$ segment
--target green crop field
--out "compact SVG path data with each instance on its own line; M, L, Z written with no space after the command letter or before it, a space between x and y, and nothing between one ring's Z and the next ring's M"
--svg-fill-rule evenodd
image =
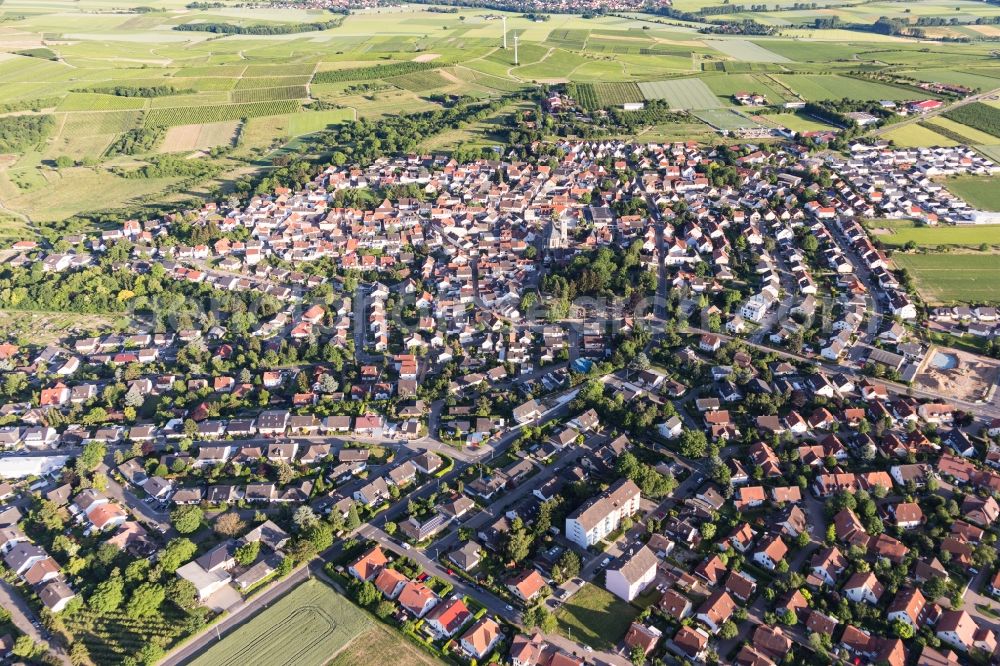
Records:
M895 128L884 134L884 138L893 141L895 145L904 148L926 146L940 146L945 147L959 145L954 140L916 123L910 123L901 127Z
M638 87L646 99L664 99L672 109L707 109L718 108L724 105L701 79L695 78L669 80L639 83Z
M768 116L768 119L793 131L799 132L822 131L835 128L832 125L802 112L797 112L793 113L781 113Z
M896 253L892 260L898 267L906 269L912 277L923 298L930 303L967 302L1000 302L1000 290L996 289L1000 281L1000 254L969 254L961 253L905 254Z
M150 126L156 125L165 126L195 124L216 122L272 115L280 115L295 112L299 107L298 102L286 101L266 102L183 108L167 108L153 110L146 114L145 125Z
M373 625L364 613L326 584L311 578L285 595L189 663L193 666L240 666L251 663L257 666L320 666L328 662L335 654Z
M784 62L789 62L789 58L769 50L758 44L750 41L737 39L727 40L708 40L708 44L717 50L739 61L746 62L765 62L769 63Z
M743 114L732 109L707 109L694 112L695 116L713 127L723 130L736 130L746 128L751 128L760 126L758 123Z
M793 75L777 74L773 77L790 88L807 100L818 101L848 98L862 100L908 100L914 97L914 91L886 84L837 75L798 74Z
M436 70L426 70L428 71L416 72L386 79L386 81L401 88L415 92L421 92L451 85L452 82L447 79Z
M956 0L954 7L930 0L902 5L885 1L822 0L815 6L754 7L754 11L704 16L698 21L680 21L633 12L588 16L549 13L545 20L492 8L464 7L454 14L428 11L425 5L355 10L336 28L299 34L226 34L173 30L176 25L206 22L277 26L330 20L330 13L319 8L228 4L220 7L188 7L188 0L157 0L149 10L109 4L106 0L8 0L0 4L0 107L11 113L46 111L56 122L45 140L0 164L0 205L37 220L59 219L81 212L163 197L176 200L176 179L119 182L116 170L143 162L161 148L125 158L106 152L126 131L143 126L177 127L167 144L182 153L192 146L232 145L225 155L191 150L192 159L213 160L220 174L202 187L224 191L246 176L263 172L270 156L301 136L348 118L377 120L393 114L441 110L449 95L483 99L537 91L541 85L572 84L584 108L620 108L624 103L663 98L673 109L693 111L719 129L749 126L756 109L729 110L735 92L759 92L773 105L796 100L898 100L932 96L912 88L850 76L849 72L865 72L988 89L1000 88L1000 67L995 56L1000 7L972 0ZM989 115L997 102L985 98L985 104L929 120L930 128L910 124L883 135L902 145L954 145L958 137L987 155L1000 156L1000 143ZM966 40L943 42L886 35L870 30L816 29L815 19L836 16L843 22L873 23L882 15L897 18L941 18L946 25L922 26L928 36ZM643 140L715 140L718 133L693 116L686 122L652 120L642 131ZM426 145L454 150L465 140L476 146L495 145L502 132L488 119L427 139ZM755 36L705 30L713 23L745 19L776 28L775 34ZM724 5L723 0L677 0L673 7L683 12ZM826 126L797 115L784 117L791 128L804 131ZM89 168L52 169L59 157L70 157ZM239 142L229 142L226 123L240 123ZM500 13L507 18L508 49L502 48ZM518 64L514 63L512 37L519 35ZM324 111L310 111L310 100L316 100Z
M247 103L286 100L304 99L308 97L308 92L306 86L289 86L277 88L262 88L235 90L230 94L231 100L235 103Z
M874 229L892 232L878 231L876 237L883 244L890 247L900 247L912 241L922 248L931 248L957 246L976 248L983 244L991 246L1000 246L1000 225L938 226L898 226L888 229L880 224L880 220L873 220L868 225Z
M998 185L996 176L959 176L946 179L943 183L947 189L974 207L989 211L1000 211L1000 189Z

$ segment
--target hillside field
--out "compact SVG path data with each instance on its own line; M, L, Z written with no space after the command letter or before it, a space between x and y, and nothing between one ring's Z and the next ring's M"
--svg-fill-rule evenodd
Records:
M805 100L905 100L935 96L910 86L864 78L866 73L904 75L911 80L1000 88L1000 71L989 38L993 25L973 25L974 18L1000 16L1000 7L960 0L964 22L934 29L973 40L944 44L843 29L812 29L811 22L834 11L830 6L703 16L703 22L671 22L639 12L587 17L554 13L542 21L517 12L506 12L508 36L519 35L518 63L514 63L512 44L503 49L499 10L467 8L454 14L431 12L421 5L354 10L337 26L324 30L285 34L219 34L174 28L195 23L234 23L280 27L330 19L323 9L188 4L186 0L156 0L150 10L111 7L102 0L56 3L39 0L10 0L0 5L0 116L44 110L54 121L44 137L0 160L0 204L42 222L60 221L83 212L113 209L148 201L180 203L196 192L173 178L123 182L114 171L152 159L162 150L190 151L191 158L213 162L212 176L196 187L197 191L228 190L238 178L260 172L288 143L341 122L442 109L458 96L482 100L535 90L544 83L574 83L585 108L620 108L624 103L663 98L672 109L699 112L679 121L639 128L630 136L650 140L713 140L721 130L752 126L754 122L732 112L734 92L762 92L773 105ZM953 145L958 134L984 153L1000 156L1000 138L991 135L989 123L941 118L930 121L940 132L910 124L886 134L901 145ZM853 21L874 22L881 15L953 18L955 10L930 0L920 0L905 7L884 2L836 7ZM451 128L448 137L428 137L426 145L445 150L495 143L495 122L488 118L476 127ZM122 156L108 151L128 132L159 126L173 128L159 145ZM763 36L705 34L699 30L714 22L746 18L777 27L778 34ZM681 0L674 7L687 12L721 4L721 0ZM826 127L796 114L787 118L789 126L802 132ZM55 162L75 161L76 167L56 169ZM987 97L980 110L998 102Z

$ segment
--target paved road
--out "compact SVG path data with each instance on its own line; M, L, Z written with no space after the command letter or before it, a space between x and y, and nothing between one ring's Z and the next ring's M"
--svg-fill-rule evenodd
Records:
M118 483L111 475L112 471L106 460L99 465L98 470L106 475L108 479L106 494L123 506L127 506L135 512L139 513L143 523L151 526L162 534L167 534L171 529L168 511L158 512L149 505L139 499L132 491Z
M65 664L70 664L68 656L62 649L47 641L48 632L44 628L40 629L34 626L43 627L31 608L16 589L5 581L0 580L0 607L10 612L12 622L20 631L29 636L32 640L46 648L48 652Z

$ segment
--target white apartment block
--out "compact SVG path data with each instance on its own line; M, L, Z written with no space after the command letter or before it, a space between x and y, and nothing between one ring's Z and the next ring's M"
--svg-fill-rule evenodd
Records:
M624 479L617 482L599 496L588 501L566 519L566 537L584 549L602 540L605 536L619 528L623 518L631 516L639 510L640 490L632 480Z

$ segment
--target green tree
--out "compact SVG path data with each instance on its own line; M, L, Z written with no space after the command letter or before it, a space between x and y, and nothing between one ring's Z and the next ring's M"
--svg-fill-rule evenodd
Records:
M519 563L526 559L530 551L532 543L532 539L520 518L515 518L507 535L504 544L504 553L508 560L515 563Z
M355 598L359 605L366 607L370 607L378 601L380 597L378 590L371 582L365 582L357 587L355 594Z
M566 550L559 558L553 568L552 575L554 581L558 583L562 583L575 577L580 573L581 563L579 556L574 551Z
M349 509L345 525L345 528L349 531L353 531L361 525L361 522L356 505L352 503Z
M159 563L163 571L172 574L183 564L192 558L197 549L194 543L186 538L175 538L169 542L161 554L159 559Z
M124 599L124 582L120 576L112 576L112 577L99 583L96 587L87 604L94 610L101 613L107 613L115 610L120 606Z
M699 430L691 430L685 429L680 440L680 453L686 457L701 458L705 456L708 449L707 439L705 433Z
M242 545L237 548L234 554L235 561L242 566L250 566L257 558L260 551L260 541L253 541Z
M332 546L334 537L332 528L328 523L322 522L317 522L308 528L305 533L306 537L316 550L317 552L321 552Z
M190 611L198 607L199 601L197 590L190 581L176 576L167 586L166 593L169 600L180 608L184 610Z
M915 631L912 625L902 620L894 620L891 626L894 635L901 639L906 640L914 637Z
M170 515L173 526L180 534L190 534L195 532L200 528L204 515L203 509L196 505L184 505L176 507L172 510Z
M384 620L392 616L395 611L395 605L390 601L384 599L378 603L374 611L377 617Z
M76 466L78 471L87 472L92 472L103 460L107 452L104 442L92 441L85 444L80 453L76 461Z
M22 634L16 640L13 649L13 654L24 659L30 659L35 656L37 650L37 646L29 636Z
M132 594L126 608L126 612L130 618L141 618L150 616L156 614L165 597L165 591L162 585L147 582L139 586Z

